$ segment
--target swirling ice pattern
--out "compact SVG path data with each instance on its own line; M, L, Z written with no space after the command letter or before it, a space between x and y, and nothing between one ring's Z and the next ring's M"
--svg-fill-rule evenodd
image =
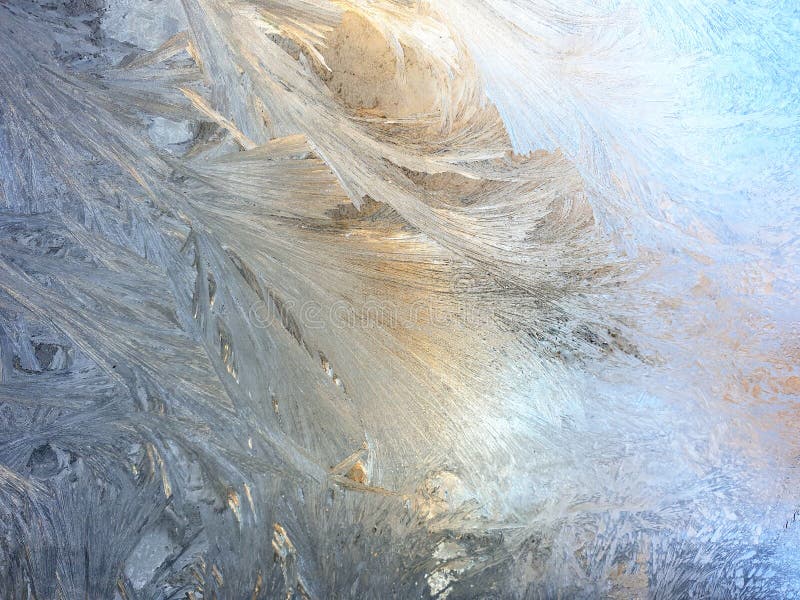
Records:
M713 0L152 0L0 0L0 597L10 599L479 598L800 598L798 455L800 224L800 12L796 2Z

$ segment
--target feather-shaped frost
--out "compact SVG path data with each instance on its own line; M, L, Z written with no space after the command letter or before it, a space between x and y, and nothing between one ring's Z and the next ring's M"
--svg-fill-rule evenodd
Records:
M798 14L789 3L604 2L197 0L0 3L0 598L466 598L645 597L785 598L797 595L796 399L800 389L797 342L798 101L795 87Z

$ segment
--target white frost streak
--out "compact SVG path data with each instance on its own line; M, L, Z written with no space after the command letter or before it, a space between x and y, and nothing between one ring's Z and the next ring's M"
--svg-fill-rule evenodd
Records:
M110 0L34 7L22 2L0 4L0 541L0 597L139 598L515 597L792 597L798 594L795 400L800 389L796 327L798 187L797 100L787 100L785 49L797 38L772 21L782 11L712 2L704 11L687 2L424 1L189 0L142 5ZM743 34L745 16L762 25L775 42L767 46ZM711 73L728 73L740 94L731 96ZM739 74L726 71L743 53L753 62Z

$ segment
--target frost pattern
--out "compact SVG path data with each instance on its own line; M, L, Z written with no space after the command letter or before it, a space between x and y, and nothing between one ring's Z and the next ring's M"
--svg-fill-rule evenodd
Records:
M516 0L182 0L61 0L48 4L0 0L0 597L5 598L637 598L787 598L800 596L796 411L800 384L797 310L800 98L797 88L800 14L792 2Z

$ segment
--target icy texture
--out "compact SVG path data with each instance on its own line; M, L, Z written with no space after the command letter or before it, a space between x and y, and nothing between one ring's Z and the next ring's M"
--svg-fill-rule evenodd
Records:
M69 0L47 4L0 1L0 598L637 598L788 598L800 596L797 455L800 180L800 13L793 2L520 0L340 1L308 0L148 2Z
M185 15L180 0L105 0L102 16L102 29L108 36L147 50L155 50L167 39L185 29L187 25Z

